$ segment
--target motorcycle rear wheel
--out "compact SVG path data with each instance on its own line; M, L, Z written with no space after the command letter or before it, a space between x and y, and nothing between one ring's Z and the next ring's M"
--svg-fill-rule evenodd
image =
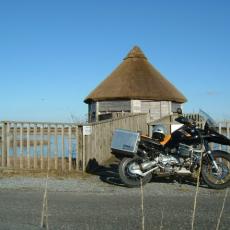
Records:
M219 169L217 173L215 169L213 166L211 161L209 161L205 162L202 166L202 172L201 170L202 176L205 182L210 188L217 189L222 189L226 188L230 186L230 154L227 153L223 151L217 150L211 152L217 164Z
M142 185L144 185L151 181L152 177L152 173L147 174L145 177L142 177L136 174L133 174L129 169L129 167L133 164L137 164L136 159L130 158L123 158L119 165L119 175L121 180L126 186L131 188L136 187L140 187L141 185L141 179L142 181Z

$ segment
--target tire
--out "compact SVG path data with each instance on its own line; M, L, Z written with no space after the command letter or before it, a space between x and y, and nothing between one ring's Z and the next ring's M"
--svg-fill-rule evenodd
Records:
M129 168L130 164L134 164L136 161L136 159L130 158L123 158L119 165L119 175L121 180L126 186L131 188L136 187L140 187L141 185L141 178L142 180L142 185L144 185L149 182L151 181L152 177L152 173L150 173L144 177L138 176L140 175L132 174L129 170Z
M205 161L202 166L202 171L201 169L202 176L205 182L210 188L217 189L222 189L226 188L230 186L230 154L226 152L218 150L215 150L211 152L220 170L220 172L219 173L215 172L215 169L213 169L212 165L210 161L210 160Z

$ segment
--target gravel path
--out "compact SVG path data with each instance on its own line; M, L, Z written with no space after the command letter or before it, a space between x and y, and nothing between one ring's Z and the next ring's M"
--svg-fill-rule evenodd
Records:
M102 230L126 229L131 230L141 229L140 188L130 189L122 186L115 173L107 170L107 172L102 174L76 178L58 178L50 177L48 180L48 191L49 217L50 229L79 229L87 230L91 229ZM191 229L191 221L195 191L195 184L180 184L166 179L151 182L144 187L145 230L151 229L160 229L162 214L163 212L163 229ZM10 230L40 229L41 214L41 210L46 178L18 176L11 177L0 177L0 229ZM197 207L197 213L195 221L195 229L215 229L226 190L214 190L204 187L200 187L199 191ZM230 225L230 200L228 196L221 221L221 230L228 230Z
M84 192L95 193L105 192L122 193L128 193L126 192L133 193L139 192L140 188L135 188L129 189L120 184L112 184L107 177L107 182L101 180L99 176L92 175L85 178L75 178L73 179L69 178L65 178L59 179L52 177L48 178L48 191L67 192L79 192L86 193ZM157 195L166 195L168 194L173 195L176 191L176 196L191 193L189 194L194 194L195 190L195 185L187 184L179 184L179 182L163 180L161 181L154 181L144 186L145 193L149 193ZM6 177L0 178L0 189L19 190L44 190L46 181L46 177L41 178L33 177L17 176L12 177ZM206 187L199 187L200 194L205 195L209 195L218 194L222 196L225 190L217 190L209 189Z

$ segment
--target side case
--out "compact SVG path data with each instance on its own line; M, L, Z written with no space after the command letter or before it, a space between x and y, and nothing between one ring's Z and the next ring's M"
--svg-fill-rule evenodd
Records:
M127 156L133 157L136 152L137 154L138 144L140 140L140 134L137 132L135 132L127 130L120 129L116 129L113 134L112 142L111 147L112 153L117 154L121 154Z

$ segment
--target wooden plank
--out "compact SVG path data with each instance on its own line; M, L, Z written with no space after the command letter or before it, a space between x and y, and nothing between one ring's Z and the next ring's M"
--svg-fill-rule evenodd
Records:
M17 166L17 125L15 122L13 125L13 149L14 163L14 168L18 167Z
M29 124L31 125L38 124L42 125L42 124L47 126L50 125L52 126L57 125L65 125L67 126L72 125L76 125L76 123L60 122L49 122L33 121L17 121L17 123L21 123L25 125ZM6 121L6 123L11 122L9 123L14 123L10 121Z
M10 128L10 124L11 123L7 122L7 167L10 167L11 166L10 157L10 140L11 142L10 138L11 140Z
M82 170L84 173L86 168L85 161L85 155L86 153L85 148L86 150L85 141L85 135L82 135L82 139L83 137L82 142Z
M48 141L47 146L47 169L50 170L51 166L51 158L50 160L51 156L50 157L51 153L51 139L50 141L51 136L50 125L48 125L47 130L47 143Z
M94 125L96 126L92 126L92 134L90 136L91 141L90 145L90 149L88 153L86 155L88 156L87 161L88 162L90 158L95 158L96 160L100 157L100 153L98 147L100 146L101 142L101 140L97 140L97 136L98 128L99 125ZM95 157L91 155L94 154L95 154ZM104 126L104 125L105 124L101 125Z
M62 165L62 171L66 170L65 169L65 143L64 140L65 142L64 137L65 133L64 132L64 128L65 128L63 124L61 129L62 133L62 161L61 159Z
M54 153L55 157L54 155L55 159L55 168L57 171L58 167L58 129L57 125L55 125L55 129L54 140Z
M30 163L30 124L28 124L27 127L27 167L29 170L31 166Z
M6 167L7 163L7 123L3 122L2 125L2 160L1 164L2 162L2 167Z
M38 165L37 159L38 155L37 154L37 124L35 124L34 127L34 136L33 140L34 144L33 142L34 146L34 169L37 169L37 163Z
M68 137L68 145L69 159L69 171L73 170L72 169L72 128L70 125L68 128L68 134L69 132Z
M78 126L78 135L77 139L78 147L78 156L77 161L78 159L78 164L79 170L83 170L83 163L82 159L83 153L83 128L82 126Z
M114 112L129 111L130 113L131 109L131 101L129 100L127 101L104 101L98 102L98 112Z
M24 153L23 138L23 125L21 122L20 127L20 169L23 169L24 161Z
M45 125L41 124L40 129L40 156L41 166L40 164L41 169L44 169L44 155L43 157L44 151L43 152L44 142L44 126Z
M79 168L79 152L78 137L78 126L76 126L75 134L76 144L75 148L76 156L76 169L78 172Z

